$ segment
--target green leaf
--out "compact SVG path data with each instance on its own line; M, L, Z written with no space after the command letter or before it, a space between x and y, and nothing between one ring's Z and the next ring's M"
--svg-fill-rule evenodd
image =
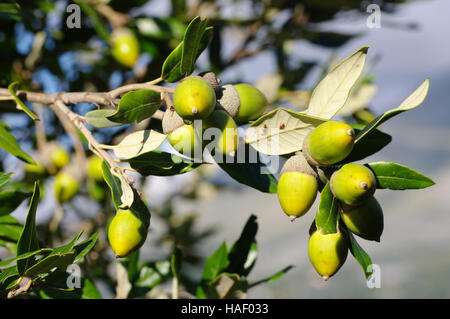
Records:
M345 59L333 68L323 80L317 85L312 94L307 111L308 114L326 119L331 119L345 104L352 88L359 77L364 67L366 57L369 46L364 46Z
M131 206L134 200L134 194L133 190L126 180L124 176L120 173L116 173L120 176L112 175L110 167L107 162L103 162L102 167L104 178L111 190L113 202L116 208L116 209L127 208Z
M328 181L321 193L320 201L315 219L317 229L322 229L323 234L331 234L337 232L338 214L338 202L336 198L332 194L329 182Z
M376 118L370 123L356 136L355 143L357 143L365 136L371 132L375 129L380 125L394 116L411 109L415 108L421 104L422 104L424 100L427 95L429 88L429 79L426 79L421 85L396 108L390 110L380 115Z
M101 299L101 296L97 290L94 284L89 280L85 278L80 278L80 288L67 288L67 282L70 274L62 271L56 271L45 278L45 284L43 288L39 290L39 294L42 299Z
M162 134L153 130L141 130L132 133L126 136L119 144L112 147L113 150L116 156L120 158L129 159L154 150L160 146L164 141L168 135Z
M16 266L12 266L4 270L0 273L0 293L1 295L1 290L5 289L12 281L19 278L19 274Z
M131 210L140 216L140 220L146 225L146 228L148 228L150 224L151 215L147 205L141 198L138 192L134 189L133 188L134 195L134 199L133 203L130 208L130 210Z
M56 268L62 271L65 271L68 265L72 264L76 255L74 250L66 253L58 254L51 254L39 260L32 266L26 270L23 274L23 276L28 277L32 279L42 274L50 273L54 268Z
M15 81L8 86L8 90L11 95L15 100L17 104L17 109L24 111L33 121L39 120L39 119L36 114L35 114L26 106L24 102L20 100L16 94L17 88L17 87L20 83L17 81Z
M429 187L435 184L430 178L405 166L395 163L384 161L374 162L366 164L374 173L377 179L377 188L384 189L398 190L413 189L420 189Z
M159 261L154 264L146 265L140 269L139 276L135 283L134 282L135 287L150 289L154 288L160 284L166 279L167 279L171 272L171 265L169 261Z
M376 153L382 149L392 141L392 137L388 134L382 132L378 130L373 130L372 132L364 137L356 143L355 143L352 151L340 164L358 161ZM358 134L364 126L362 125L350 125L355 129L355 133Z
M7 131L5 127L1 126L0 127L0 148L1 148L23 161L30 164L36 164L36 163L31 156L24 152L20 147L16 139L15 138L11 133Z
M125 94L119 101L117 112L111 115L105 116L109 120L118 123L126 124L136 122L138 123L152 116L161 106L161 98L160 93L152 90L138 90L136 91L131 91Z
M206 20L201 20L199 16L193 19L187 28L185 32L183 43L182 57L181 64L181 73L187 75L191 74L195 67L195 63L200 49L201 41L203 35L206 29Z
M358 243L351 232L347 230L347 232L349 240L349 249L351 253L361 266L363 269L366 279L370 277L371 273L372 272L368 272L370 264L371 265L372 265L372 261L368 255Z
M87 123L92 126L98 128L102 128L118 126L123 125L122 123L117 123L110 120L106 117L113 115L112 114L116 113L116 110L112 109L100 109L98 110L94 110L90 111L85 115Z
M228 254L229 265L225 271L229 273L235 273L241 276L247 276L251 270L253 266L256 261L257 255L257 246L255 237L258 229L257 218L255 215L251 215L247 221L239 238L233 245L230 250Z
M202 279L208 282L213 280L223 271L229 266L227 243L223 242L221 246L206 260L203 272Z
M269 193L277 193L277 180L274 175L270 173L267 166L260 159L260 154L249 145L245 144L240 146L241 150L238 147L238 153L242 150L245 151L245 155L239 154L235 157L227 156L223 161L218 164L227 174L238 182L256 189L262 192ZM246 162L242 162L242 158L246 158Z
M81 242L74 246L74 250L75 250L77 254L75 258L74 262L76 262L82 258L89 253L89 252L94 246L100 234L101 233L97 232L93 234L86 240Z
M277 109L263 115L251 124L246 132L245 143L250 144L253 148L262 153L270 155L280 155L293 153L302 149L304 138L317 126L328 120L321 118L279 107L275 108Z
M8 215L5 215L0 217L0 238L11 241L16 242L18 241L21 235L23 228L18 221L14 218ZM6 217L11 217L12 220L6 219Z
M207 289L206 298L211 299L241 299L245 298L248 287L248 281L236 274L223 273L216 279L215 279Z
M8 173L3 173L2 171L0 178L0 188L1 188L6 185L9 182L10 178L10 177L13 173L12 172Z
M144 176L154 175L157 176L169 176L186 173L193 170L202 164L189 161L186 161L180 157L166 152L158 151L152 151L145 153L139 155L139 156L128 159L130 166Z
M0 264L0 268L3 268L7 266L16 261L26 259L33 256L40 254L45 254L51 252L52 252L53 249L49 248L43 248L38 250L22 254L13 258L6 260L1 261Z
M208 45L212 37L212 27L206 27L206 21L200 19L200 17L195 17L186 28L183 40L169 55L164 62L162 68L161 77L168 82L175 82L192 73L195 66L195 62L203 51Z
M0 216L9 214L15 210L23 201L31 195L31 193L26 193L21 191L15 190L5 190L7 191L0 192Z
M285 275L289 270L293 268L293 266L291 265L289 265L273 275L261 280L259 280L253 283L249 284L249 288L250 288L254 287L263 283L267 283L275 281L279 279Z
M39 248L36 230L36 213L38 202L39 202L40 192L38 183L34 183L34 189L29 208L24 226L21 234L17 244L17 255L19 255L32 251L38 250ZM25 259L17 261L17 268L20 275L21 275L35 263L34 257L30 257Z
M183 78L181 71L181 66L180 68L181 63L183 47L183 40L169 55L163 63L161 77L165 79L168 82L175 82Z
M50 255L58 254L62 254L70 252L74 249L75 244L81 236L83 233L83 231L82 231L74 237L68 244L58 247L53 250Z

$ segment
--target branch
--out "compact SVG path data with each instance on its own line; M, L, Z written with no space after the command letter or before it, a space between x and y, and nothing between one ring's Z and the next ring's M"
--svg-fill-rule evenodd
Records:
M172 93L176 90L173 88L164 87L146 83L139 83L137 84L129 84L107 92L63 92L51 94L44 93L40 93L18 90L16 93L19 98L24 101L39 103L49 105L55 103L57 99L66 104L89 103L97 105L106 105L110 106L115 105L119 102L115 100L121 95L131 91L143 89L149 89L163 93ZM0 88L0 100L14 100L7 89Z
M61 112L59 108L55 104L51 104L50 107L54 112L58 118L61 122L62 126L69 136L71 138L75 153L77 163L80 168L86 167L86 156L85 151L83 145L73 124L65 114ZM83 168L82 172L86 172Z
M61 100L57 99L54 105L56 107L67 116L72 123L77 127L86 138L88 142L89 149L95 154L101 158L108 163L111 169L111 173L119 177L121 177L122 168L117 164L109 154L109 153L105 151L92 135L91 133L84 124L82 118L77 114L71 111Z

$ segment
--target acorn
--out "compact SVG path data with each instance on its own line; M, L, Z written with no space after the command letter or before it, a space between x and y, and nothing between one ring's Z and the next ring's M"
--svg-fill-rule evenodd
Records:
M344 165L338 170L333 173L330 180L330 187L332 192L336 198L345 204L353 206L359 205L373 196L377 186L375 176L371 170L363 165L350 163Z
M174 107L176 112L185 120L205 119L212 113L216 105L216 95L214 90L210 84L206 80L199 76L190 76L185 78L176 86L173 98Z
M25 179L29 182L34 182L35 180L43 178L47 173L47 171L45 167L40 161L36 161L36 163L35 164L31 164L27 163L24 168L25 172Z
M355 134L353 128L346 124L338 121L327 121L318 126L305 137L302 150L305 154L305 156L310 164L316 166L328 166L339 162L346 158L351 152L354 146Z
M130 68L132 68L138 59L140 54L140 50L139 43L135 35L130 29L126 28L121 28L113 31L110 39L111 41L112 50L111 52L114 58L121 64Z
M111 247L115 254L117 259L128 256L132 252L140 248L144 243L146 239L148 231L148 226L138 212L128 209L126 210L119 210L113 218L108 229L108 237Z
M354 206L342 205L341 210L341 218L348 229L353 233L366 240L371 240L379 242L383 229L384 225L382 208L374 196L369 199L359 206Z
M98 182L103 181L103 171L102 166L103 160L99 157L95 155L93 155L88 158L87 163L87 175L92 179Z
M214 143L214 154L220 154L234 156L238 146L238 130L237 125L231 116L226 112L222 110L215 110L204 122L203 135L207 138L211 137Z
M222 97L220 98L219 103L233 118L237 124L243 124L256 119L264 113L269 104L264 94L254 86L246 83L236 84L231 86L233 87L223 86L225 88L222 93ZM236 95L239 100L237 101Z
M185 156L192 158L197 158L202 156L202 145L201 132L192 124L185 124L168 134L168 140L174 149Z
M57 143L50 143L49 146L50 154L50 158L52 165L58 169L62 168L68 164L70 160L70 156L68 152L61 146Z
M279 202L285 214L291 218L291 221L306 214L314 202L317 195L318 187L317 174L310 166L303 155L299 154L291 157L287 160L282 169L280 178L278 182L278 186L277 191Z
M328 234L323 234L322 230L318 229L310 237L308 245L308 256L313 266L320 276L322 276L324 280L327 280L337 272L345 262L348 254L348 242L346 236L338 230L336 233Z
M80 186L80 181L69 171L62 171L57 173L55 177L54 190L54 194L57 201L60 204L67 202L71 199L78 193Z

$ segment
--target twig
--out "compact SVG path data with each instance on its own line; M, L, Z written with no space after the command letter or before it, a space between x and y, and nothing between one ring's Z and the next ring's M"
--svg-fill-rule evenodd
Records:
M86 166L86 156L84 148L74 125L65 114L61 112L55 104L51 104L50 106L60 121L64 129L67 133L71 139L73 144L76 157L76 162L77 160L78 167L82 168ZM80 169L81 173L86 171L84 169Z
M111 173L116 176L120 178L122 174L122 169L104 149L100 145L95 139L87 128L84 124L79 115L73 112L60 100L56 100L54 105L69 118L72 123L77 127L86 138L88 142L89 149L98 156L108 163L111 169Z
M153 84L141 83L137 84L131 84L123 86L108 92L63 92L51 94L32 92L19 90L15 93L21 100L49 105L55 103L57 99L61 101L65 104L89 103L99 105L111 105L115 103L115 99L121 95L130 91L145 89L150 89L159 92L173 93L176 89L159 86ZM0 88L0 100L14 100L11 96L8 90L4 88Z

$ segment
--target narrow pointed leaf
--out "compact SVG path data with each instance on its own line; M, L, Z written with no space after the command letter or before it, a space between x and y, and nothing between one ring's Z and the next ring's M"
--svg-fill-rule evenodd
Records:
M327 119L331 119L345 104L352 88L359 77L364 67L365 61L367 55L368 47L364 46L335 66L321 82L317 85L312 94L307 111L307 114Z
M351 253L361 266L363 269L366 279L370 277L371 273L371 272L367 271L371 268L368 267L373 264L369 256L364 250L358 243L351 232L347 231L348 236L349 240L349 249Z
M40 194L39 186L36 182L34 185L34 189L25 223L20 237L17 244L17 255L20 255L32 251L38 250L39 248L36 230L36 212L39 200ZM22 260L17 260L17 268L20 275L21 275L30 267L35 263L34 257L30 257Z
M374 162L366 164L375 174L377 181L377 187L381 189L401 190L410 189L420 189L429 187L435 184L430 178L420 173L405 166L396 163L384 161Z
M4 149L7 152L13 155L23 161L30 164L36 164L32 157L23 151L19 145L16 139L4 126L0 126L0 148Z
M254 249L254 243L256 246L256 234L258 229L257 218L255 215L251 215L247 221L243 229L239 238L233 245L228 253L229 265L226 270L226 272L233 273L243 276L247 276L252 266L256 260L256 255L249 256L252 251L252 246ZM250 262L249 257L251 257Z
M333 195L331 191L329 181L323 189L320 197L320 201L315 219L317 229L322 229L323 234L331 234L337 232L338 214L338 201Z
M421 85L396 108L390 110L380 115L376 118L370 123L360 132L356 135L355 143L357 143L363 138L375 129L380 125L394 116L411 109L415 108L421 104L422 104L427 95L429 88L429 79L426 79Z
M38 116L31 111L25 104L24 102L20 100L16 94L17 88L17 87L20 83L16 81L15 81L8 86L8 90L11 95L15 100L18 106L18 110L19 109L25 112L33 121L38 120L39 120Z

